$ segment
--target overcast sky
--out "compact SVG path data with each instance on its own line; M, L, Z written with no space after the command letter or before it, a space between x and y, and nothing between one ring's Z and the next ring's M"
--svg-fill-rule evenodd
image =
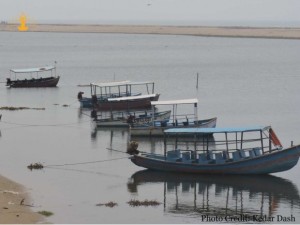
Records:
M300 0L0 0L0 20L12 21L18 19L21 13L25 13L31 21L37 23L62 21L74 23L81 22L116 23L177 24L205 25L211 22L222 23L230 23L234 25L248 21L249 23L270 22L281 25L295 24L300 27Z

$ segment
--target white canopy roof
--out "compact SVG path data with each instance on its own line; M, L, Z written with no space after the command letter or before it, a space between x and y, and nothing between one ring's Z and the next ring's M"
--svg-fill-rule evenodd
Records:
M124 81L108 82L92 83L91 84L91 85L99 87L111 87L125 85L131 82L128 80L124 80Z
M131 82L127 84L129 85L140 85L151 84L155 83L152 81L144 81L140 82Z
M152 81L136 82L132 82L128 80L123 80L125 81L108 82L91 83L91 85L93 85L99 87L112 87L116 86L133 85L143 85L155 83Z
M44 66L46 67L33 68L17 69L11 69L10 71L14 72L15 73L27 73L38 72L42 72L52 70L56 67L52 66Z
M157 95L155 94L148 94L150 95L146 95L130 96L126 97L114 98L108 98L108 101L112 102L113 101L120 101L133 100L142 99L154 97Z
M198 103L198 99L181 99L183 100L178 100L162 101L151 101L151 105L170 105L185 104L193 104Z

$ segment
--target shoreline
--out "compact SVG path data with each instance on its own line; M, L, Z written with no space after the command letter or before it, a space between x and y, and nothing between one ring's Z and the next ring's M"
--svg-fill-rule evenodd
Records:
M28 24L28 32L54 32L77 33L111 33L134 34L179 35L185 35L209 37L227 37L250 38L262 38L285 39L300 39L300 28L286 27L278 28L280 27L232 27L210 26L170 26L148 25L97 25L65 24ZM0 24L0 32L19 32L18 29L19 24Z
M39 223L43 222L43 216L36 212L32 211L29 202L30 202L30 198L26 192L26 189L22 186L0 175L0 224L30 224Z

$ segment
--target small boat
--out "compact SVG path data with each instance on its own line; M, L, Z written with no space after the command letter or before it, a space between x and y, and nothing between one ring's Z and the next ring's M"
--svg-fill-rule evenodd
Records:
M92 108L103 111L112 110L110 111L121 110L142 109L151 108L151 101L157 101L160 95L154 93L154 82L133 82L126 80L124 81L111 82L91 83L90 85L91 93L91 97L83 97L84 92L79 92L77 97L80 103L80 106L84 108ZM132 90L133 88L140 89L139 86L145 86L147 94L143 94L140 92L133 92ZM149 90L151 85L151 91Z
M114 112L110 113L107 117L103 118L104 117L98 118L98 115L94 120L98 126L96 127L129 127L129 125L137 125L148 124L152 123L152 120L158 121L162 121L169 120L171 113L170 109L169 111L155 112L153 117L152 112L151 110L150 112L144 111L140 111L126 112L128 111L120 112Z
M11 69L10 72L10 78L7 78L6 86L13 88L23 88L44 87L56 87L60 78L61 77L56 75L56 66L47 66L38 68L16 69ZM23 74L27 75L30 74L30 77L28 77L24 79L17 79L17 74L19 75ZM48 71L49 76L42 76L42 72L43 74L47 73Z
M281 143L273 130L270 126L255 126L251 127L229 128L181 128L169 129L165 131L164 150L164 154L144 153L139 154L139 150L132 151L133 155L130 160L136 165L153 170L167 171L172 172L197 173L202 174L267 174L285 171L294 167L298 162L300 154L300 145L292 146L284 149ZM187 134L194 135L194 149L178 149L177 143L182 134ZM171 134L177 137L172 150L167 151L167 137ZM222 136L221 140L214 140L217 145L213 148L209 148L209 141L208 137L213 134L215 136ZM198 151L199 146L196 144L200 139L203 149Z
M138 125L133 124L130 128L130 132L131 136L164 136L164 130L171 128L185 128L190 127L209 128L216 127L217 117L202 120L198 120L198 113L197 107L198 99L184 99L182 100L160 101L152 101L151 103L153 111L158 106L172 105L173 110L172 111L171 121L153 121L152 124L141 124L143 125L137 124ZM189 113L182 114L177 112L178 105L183 105L185 104L189 104L194 106L194 113L187 114Z

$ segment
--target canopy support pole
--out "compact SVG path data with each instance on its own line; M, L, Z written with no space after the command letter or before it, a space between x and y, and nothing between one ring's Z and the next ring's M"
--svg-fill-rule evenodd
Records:
M197 103L194 103L194 120L198 126L198 116Z
M261 145L262 151L264 154L264 150L263 137L263 133L261 129L260 131Z
M229 155L229 151L228 142L228 137L227 132L225 132L226 144L226 150L228 155Z

